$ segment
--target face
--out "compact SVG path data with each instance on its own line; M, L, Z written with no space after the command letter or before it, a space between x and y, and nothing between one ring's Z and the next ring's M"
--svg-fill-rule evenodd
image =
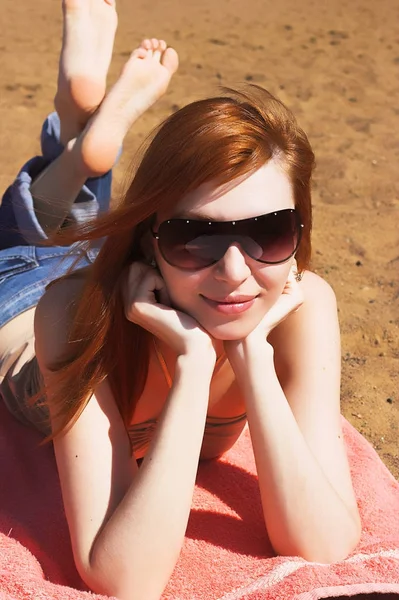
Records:
M271 265L260 262L246 254L238 242L233 241L219 261L207 267L196 270L181 269L169 264L159 252L158 243L154 238L154 255L169 292L173 306L193 316L214 339L225 340L243 339L253 330L282 293L293 261L293 257L281 264ZM228 185L216 187L208 183L187 195L170 214L159 214L154 229L163 221L171 218L200 219L211 221L238 221L281 210L294 208L293 190L287 175L278 161L273 159L248 177L236 180Z

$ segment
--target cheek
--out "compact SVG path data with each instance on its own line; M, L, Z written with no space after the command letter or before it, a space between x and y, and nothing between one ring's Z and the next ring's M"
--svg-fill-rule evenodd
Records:
M268 299L268 303L273 304L281 294L287 281L291 267L291 262L280 265L274 265L276 266L268 265L260 269L253 275L259 286L264 292Z
M198 296L198 290L200 286L200 279L197 274L191 274L186 271L181 271L169 265L159 265L159 266L169 294L173 306L191 314L191 309L193 307Z

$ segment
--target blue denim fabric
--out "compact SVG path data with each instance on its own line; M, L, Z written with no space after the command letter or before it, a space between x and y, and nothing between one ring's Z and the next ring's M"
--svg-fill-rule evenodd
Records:
M71 247L63 247L57 246L49 247L15 246L10 248L0 251L0 328L19 314L36 305L45 291L46 285L51 281L65 274L68 270L80 256L79 260L74 269L78 269L90 265L98 254L98 250L91 250L81 253L76 246L70 256Z
M29 245L36 245L47 238L35 215L30 187L32 181L45 168L62 153L63 147L59 141L60 131L60 123L57 113L51 113L43 124L41 135L41 142L42 156L34 157L24 165L13 183L5 192L0 207L0 250L14 246ZM79 223L86 221L109 209L111 193L112 174L110 172L101 177L88 179L75 201L68 216L68 222Z
M13 183L4 194L0 208L0 327L22 312L36 305L45 290L45 286L52 280L65 274L80 254L81 259L75 268L82 268L92 263L98 253L98 248L80 253L77 246L69 247L52 246L48 247L40 246L40 242L48 239L35 216L30 188L31 182L50 162L58 157L64 148L59 141L60 127L58 115L53 112L46 120L42 128L41 141L43 156L35 157L25 164ZM95 217L100 213L108 210L111 192L112 172L101 177L88 180L75 201L67 218L72 222L84 222ZM72 248L73 254L68 256Z

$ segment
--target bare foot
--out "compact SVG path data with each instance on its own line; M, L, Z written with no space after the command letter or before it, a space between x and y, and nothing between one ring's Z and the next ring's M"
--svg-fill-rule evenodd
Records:
M166 46L166 42L154 38L144 40L138 49L134 50L130 58L124 67L120 77L107 95L96 113L87 125L85 130L78 139L75 148L80 154L80 159L91 177L102 175L113 167L124 138L133 123L159 98L165 93L172 76L178 68L178 56L175 50Z
M88 120L99 106L105 94L107 74L111 60L117 21L117 14L115 8L115 0L62 0L63 16L63 38L59 64L58 87L54 101L56 110L60 118L61 124L61 141L64 145L71 139L78 136L84 128Z

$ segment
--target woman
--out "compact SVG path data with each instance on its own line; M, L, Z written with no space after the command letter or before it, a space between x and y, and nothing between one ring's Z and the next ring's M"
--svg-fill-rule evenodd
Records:
M187 523L199 459L217 457L233 445L248 421L253 446L266 528L276 553L322 562L340 561L352 551L360 536L360 524L340 427L340 346L335 296L327 283L309 270L311 217L310 183L314 159L308 140L289 111L267 92L256 87L188 105L170 117L158 130L147 149L121 205L93 221L84 218L73 228L59 228L86 178L106 178L127 128L165 89L177 65L177 55L159 40L146 40L132 57L122 76L80 134L75 120L71 139L64 138L65 150L32 184L36 216L43 224L44 235L58 228L54 243L64 256L69 248L78 261L74 272L50 285L37 307L9 317L0 334L17 318L29 315L21 327L31 337L30 325L35 315L36 355L29 357L8 351L1 390L9 409L53 438L65 508L77 570L92 590L126 599L159 599L179 556ZM41 404L27 405L27 396L39 393L43 383L51 421L47 423ZM7 280L14 289L23 276L11 269ZM97 257L90 265L90 252L103 241ZM63 196L54 209L52 189ZM8 267L13 250L4 250ZM41 263L28 270L33 278Z

